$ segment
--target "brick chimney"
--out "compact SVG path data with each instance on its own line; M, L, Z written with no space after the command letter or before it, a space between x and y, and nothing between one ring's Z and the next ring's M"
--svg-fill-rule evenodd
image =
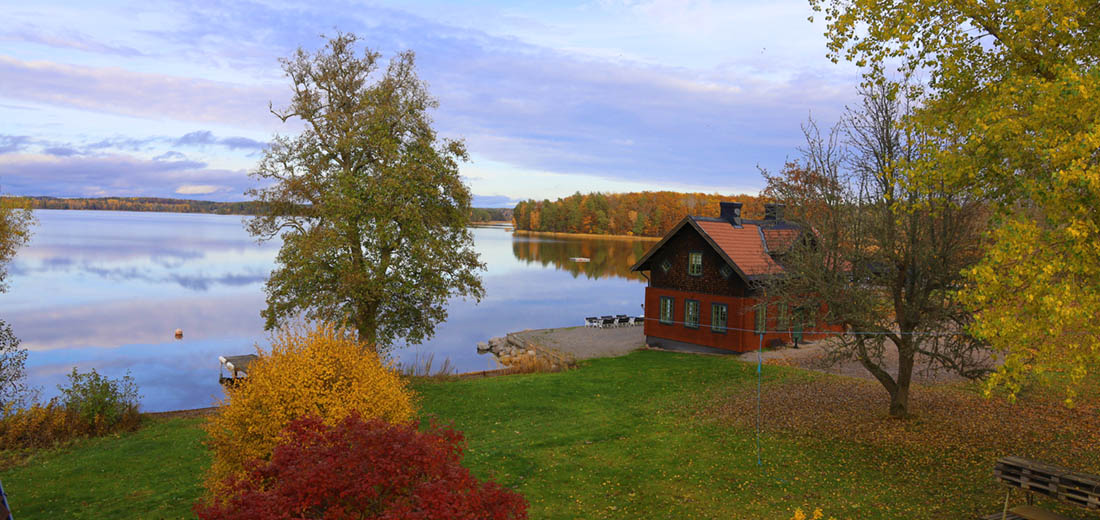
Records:
M742 216L741 218L742 203L738 202L720 202L720 217L723 219L728 221L736 227L742 227Z
M784 213L785 205L781 204L769 203L764 205L765 216L764 221L782 221L784 217Z

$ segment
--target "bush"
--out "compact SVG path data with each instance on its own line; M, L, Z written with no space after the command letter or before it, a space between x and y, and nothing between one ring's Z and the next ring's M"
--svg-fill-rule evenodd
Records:
M526 518L527 503L522 496L493 482L479 482L461 463L463 437L458 431L433 426L420 432L414 423L392 424L376 419L364 420L354 412L331 428L318 417L305 417L292 422L268 461L254 461L248 474L241 478L230 478L223 487L229 497L228 501L196 504L194 511L202 519L284 519L313 518L336 519L475 519L498 520Z
M574 355L556 350L541 347L537 347L536 355L520 355L508 357L506 368L508 374L545 373L565 371L576 368L577 362Z
M414 413L412 395L399 375L369 348L363 346L345 331L329 324L310 329L300 327L284 329L274 335L270 354L258 350L260 358L250 364L247 377L238 386L225 389L227 396L205 427L213 457L207 480L207 488L212 493L218 493L222 482L244 474L246 461L268 458L284 433L284 429L295 419L309 415L318 416L325 424L334 425L354 411L367 418L377 418L390 422L403 422L411 419Z
M139 420L138 405L139 397L136 384L129 374L120 379L112 379L99 375L94 368L88 373L80 374L75 367L70 374L68 387L58 387L62 394L62 406L70 413L75 415L79 423L88 426L90 434L100 435L125 426L136 425Z
M34 403L26 408L8 408L0 419L0 444L6 449L25 449L50 447L69 439L79 436L80 426L75 420L75 416L69 413L54 400L46 404Z
M102 435L118 431L135 430L141 423L136 385L129 375L116 380L99 375L94 369L90 373L81 374L75 368L69 376L69 386L59 386L62 396L46 403L34 402L26 407L16 407L9 404L0 410L0 446L7 449L20 449L49 447L73 438Z

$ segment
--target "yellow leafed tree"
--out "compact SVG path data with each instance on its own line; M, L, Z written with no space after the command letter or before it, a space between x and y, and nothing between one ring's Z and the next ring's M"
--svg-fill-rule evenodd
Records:
M924 103L911 123L943 143L934 153L939 167L926 182L950 182L961 190L971 190L998 208L984 261L968 272L969 282L962 295L978 316L974 330L1003 355L1004 367L990 379L990 389L1003 386L1015 395L1028 374L1061 372L1052 380L1066 382L1070 401L1079 382L1100 365L1100 241L1100 3L1095 0L903 0L810 0L811 7L825 15L831 59L847 59L868 68L868 77L881 77L892 63L904 75L918 73L927 78Z
M292 420L307 415L319 416L328 424L333 425L355 411L365 418L379 418L391 422L408 421L414 416L413 395L397 372L371 350L363 349L351 332L323 323L314 329L301 326L282 329L274 335L270 353L259 352L260 358L250 364L248 376L241 385L226 389L227 397L206 425L213 461L208 476L208 488L212 491L229 476L242 476L246 461L268 457L279 440L283 430Z

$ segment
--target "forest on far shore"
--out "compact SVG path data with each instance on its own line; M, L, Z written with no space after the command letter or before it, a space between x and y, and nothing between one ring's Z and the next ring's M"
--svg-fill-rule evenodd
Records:
M607 194L602 193L576 194L553 201L548 200L538 201L532 199L518 203L513 212L513 221L517 230L618 235L649 236L662 236L687 215L717 217L720 211L719 201L743 202L743 217L750 219L763 217L763 205L767 200L759 196L745 194L728 196L719 194L685 193L667 191L647 192Z
M149 197L62 198L41 196L23 197L30 201L32 209L91 210L167 212L236 215L256 215L260 204L255 201L225 202ZM471 208L471 222L510 221L512 217L512 210L508 208Z

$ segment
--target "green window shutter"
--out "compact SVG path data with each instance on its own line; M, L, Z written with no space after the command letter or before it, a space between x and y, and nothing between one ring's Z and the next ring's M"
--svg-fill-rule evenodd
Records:
M756 306L755 315L755 334L763 334L766 330L766 307L762 304Z

